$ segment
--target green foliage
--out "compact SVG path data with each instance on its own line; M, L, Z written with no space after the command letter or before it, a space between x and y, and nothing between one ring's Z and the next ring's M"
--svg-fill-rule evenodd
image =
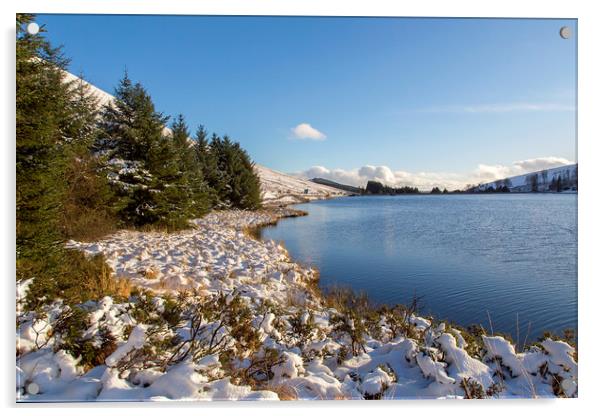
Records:
M139 293L131 298L132 304L129 314L139 323L147 325L146 340L143 348L133 351L121 360L117 366L121 372L130 369L157 367L164 369L179 362L190 359L195 361L212 354L217 354L223 368L235 384L242 384L255 386L272 378L271 367L283 361L278 351L263 347L258 329L253 324L253 313L241 296L221 294L209 297L201 297L196 293L182 292L176 297L164 297L160 307L151 293ZM184 325L191 337L183 339L175 334ZM247 360L248 366L240 367L240 360Z
M39 277L49 279L53 277L61 260L61 235L59 227L61 203L64 192L63 172L65 160L61 150L65 141L64 129L68 122L69 85L63 82L61 72L67 63L59 49L53 49L41 34L29 35L24 27L33 20L33 15L17 15L16 68L16 227L17 278Z
M63 311L55 323L53 327L55 338L59 340L55 346L55 350L63 349L74 357L81 357L79 365L83 366L84 372L96 366L104 364L105 359L117 349L116 339L105 325L101 325L97 335L92 338L86 336L89 325L88 313L80 307L72 307Z
M165 134L164 129L167 117L156 111L148 92L138 83L134 84L126 74L115 91L116 102L103 107L101 125L101 133L95 148L105 154L108 166L112 168L111 181L119 198L117 208L124 223L139 226L154 224L172 229L185 228L189 218L201 216L212 207L251 209L259 208L261 203L259 181L249 156L240 146L227 137L221 138L214 135L209 145L205 129L201 126L197 131L195 143L190 142L188 128L182 115L177 116L171 126L171 134Z
M539 344L546 339L550 339L554 341L561 341L565 342L575 348L576 348L576 331L572 328L567 328L562 331L562 335L559 335L551 331L544 331L542 335L538 339Z
M193 150L194 148L195 161L197 165L197 169L200 169L202 178L203 178L207 185L207 195L209 206L214 207L218 206L219 202L219 189L220 183L216 159L211 151L210 144L207 138L207 132L203 125L199 125L195 134Z
M118 198L116 207L124 224L136 226L156 225L172 229L187 228L189 218L206 213L209 207L207 187L203 179L202 172L195 160L195 155L188 140L188 131L183 116L179 116L172 125L173 129L172 134L165 134L165 127L168 117L156 111L150 96L140 83L133 84L126 73L115 91L116 101L103 107L100 125L101 133L94 148L105 155L113 184Z
M371 181L368 181L366 187L364 191L365 194L380 195L386 195L409 194L418 194L419 192L418 188L414 187L405 186L401 187L391 187L383 184L377 181Z
M315 322L315 317L312 311L308 311L306 316L304 311L299 311L288 319L290 326L289 330L286 335L287 339L289 340L289 344L299 347L303 352L305 346L314 339L318 332L318 328Z
M380 308L379 315L382 316L389 332L389 339L393 340L400 336L403 336L407 338L417 338L418 334L417 335L416 327L409 322L412 312L408 310L408 308L403 305L398 304L391 307L385 305Z
M150 215L142 219L142 224L146 224L147 219L152 223L164 226L171 230L186 228L188 224L188 220L191 216L191 201L189 191L188 177L181 168L178 150L169 137L161 137L160 141L149 152L147 161L150 173L153 177L151 188L145 190L146 199L143 204L149 206ZM137 208L142 206L138 203Z
M173 144L175 148L175 154L178 164L181 168L182 182L186 189L186 199L187 209L190 216L195 217L199 217L205 214L211 208L212 193L210 188L205 179L205 174L203 165L198 158L198 154L197 143L191 142L189 131L183 116L180 113L174 121L171 127Z
M178 116L172 125L172 134L166 134L165 124L169 118L156 110L150 96L139 82L134 84L126 74L117 87L115 101L99 110L97 100L86 83L79 79L67 81L65 70L68 60L44 38L44 27L37 36L28 34L25 26L35 18L30 14L17 14L16 21L16 267L18 280L34 278L30 299L33 308L58 296L72 302L97 298L102 295L129 292L127 285L110 279L104 260L79 257L64 249L65 239L91 240L99 238L121 227L158 227L170 230L187 227L189 218L199 217L215 206L254 209L260 206L259 182L248 154L236 142L216 137L209 145L205 128L198 128L196 142L189 140L189 132L183 116Z
M101 170L98 160L89 153L82 153L79 157L71 157L64 174L64 179L67 189L62 203L61 218L61 230L64 237L81 241L90 241L98 239L112 232L117 229L117 218L112 207L114 196L106 177Z
M83 82L68 82L64 77L64 69L67 63L60 50L51 46L41 34L29 35L24 27L33 20L33 15L21 14L17 16L16 63L16 189L17 279L35 278L31 291L30 304L34 307L57 296L73 300L81 300L92 292L84 286L103 275L98 262L74 255L63 248L64 237L97 235L113 229L113 221L105 203L111 198L108 188L88 150L96 135L96 103ZM69 284L74 286L67 290Z
M68 304L73 305L90 300L98 300L106 296L111 296L118 300L125 300L132 290L128 280L112 277L112 271L106 263L104 256L98 255L88 258L81 252L73 250L65 250L62 254L61 263L57 268L53 279L36 278L29 291L27 299L30 309L36 309L48 301L59 298Z
M466 399L483 399L487 397L485 391L483 387L480 383L475 380L471 378L463 378L461 384L462 389L464 390Z
M344 361L348 359L349 354L349 350L345 345L341 345L337 352L336 360L337 364L338 365L342 365Z
M118 200L116 206L121 219L127 224L138 226L155 223L161 220L168 222L172 219L162 218L162 214L169 209L161 204L163 198L160 195L165 185L172 185L159 180L174 180L175 173L173 164L165 164L174 156L163 135L163 128L169 118L156 111L150 97L140 83L134 85L126 73L115 91L115 101L105 106L102 111L102 117L100 125L101 131L96 148L106 156L111 174L111 181L114 185ZM180 216L174 213L175 218Z
M189 339L179 341L171 351L169 358L165 360L163 365L167 366L189 358L196 360L211 354L218 354L222 361L247 358L258 351L261 345L261 339L258 331L252 324L253 315L250 308L239 295L229 296L223 294L207 298L202 298L195 294L189 295L183 294L176 303L173 316L179 316L186 322L190 335ZM137 315L133 315L138 321L145 322ZM162 319L167 320L164 311Z
M258 177L254 170L254 166L249 156L245 150L240 147L239 143L234 142L227 136L220 138L214 135L210 145L210 151L216 162L217 168L217 175L216 190L218 194L220 203L224 207L246 209L256 209L261 207L261 201L260 182Z
M357 294L348 289L335 288L328 294L327 301L328 305L337 309L338 313L331 317L331 323L334 331L346 336L350 342L351 352L354 356L358 355L362 352L366 352L365 346L366 342L366 336L371 333L376 336L380 336L380 333L375 333L375 328L379 327L378 322L380 318L379 315L369 301L365 293Z
M161 141L163 129L169 118L156 111L150 96L140 83L133 84L126 72L116 88L114 102L105 105L102 110L102 117L100 125L101 133L99 147L107 153L109 157L119 157L126 160L139 161L146 161L149 153ZM136 184L132 181L127 183Z
M245 368L238 371L238 384L250 385L254 387L259 387L260 383L270 380L274 375L272 371L272 368L282 363L283 359L278 350L271 348L263 348L262 350L251 355L248 367ZM237 378L235 373L233 378Z
M93 240L101 237L115 230L117 226L117 219L112 208L114 195L109 185L106 175L98 158L92 152L92 147L99 133L97 125L98 111L98 101L91 93L89 85L80 79L72 83L70 107L71 105L70 117L66 130L66 134L69 139L69 146L65 146L64 153L67 160L64 176L66 191L62 204L61 226L63 234L66 238L81 240Z

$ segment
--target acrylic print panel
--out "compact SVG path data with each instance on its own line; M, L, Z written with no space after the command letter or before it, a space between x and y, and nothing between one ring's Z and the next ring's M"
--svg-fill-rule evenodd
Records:
M576 19L474 19L325 17L70 15L18 14L16 39L17 335L16 401L23 402L198 400L321 400L577 397L577 306Z

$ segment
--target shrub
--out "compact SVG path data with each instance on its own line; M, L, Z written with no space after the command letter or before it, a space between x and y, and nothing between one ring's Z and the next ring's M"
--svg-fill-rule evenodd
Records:
M187 321L191 338L179 342L165 365L179 362L187 358L197 360L207 355L216 354L221 355L226 353L233 358L242 359L249 357L259 350L261 343L259 332L252 324L253 314L242 298L238 295L230 296L223 294L206 298L193 294L189 296L183 296L180 301L181 303L173 308L182 308L181 319Z
M367 330L363 320L360 314L353 310L348 309L341 313L337 314L332 317L331 320L333 331L342 333L349 336L351 351L354 356L358 355L362 352L366 353L365 344L365 337L367 334Z
M79 307L75 307L64 310L53 325L54 338L60 340L55 346L55 350L64 349L74 357L80 357L79 365L83 366L84 372L98 365L104 364L105 359L114 352L117 347L115 338L106 326L101 325L95 338L89 338L84 335L89 327L88 313L83 309Z
M248 385L254 388L261 388L265 387L274 375L272 368L280 364L284 361L278 350L270 348L264 348L254 353L249 357L246 365L239 367L234 365L237 361L235 355L231 350L226 352L220 356L222 366L226 369L226 373L230 375L232 383L240 385Z
M331 318L331 323L335 332L341 332L349 337L351 344L351 351L353 355L358 355L361 351L365 352L365 337L369 334L376 338L382 337L380 319L380 315L375 307L369 300L365 293L355 293L351 290L346 288L335 288L328 290L325 297L325 302L327 306L337 309L338 313Z
M407 308L403 305L398 304L392 307L386 306L381 307L378 314L383 317L388 330L390 331L390 335L389 339L392 340L400 336L403 336L407 338L412 338L416 339L418 336L416 329L417 328L408 321L411 315Z
M487 397L484 389L482 385L476 381L470 378L463 378L461 384L460 384L465 393L465 399L483 399Z
M65 263L61 266L61 274L58 280L59 296L62 297L70 303L80 303L90 300L98 300L106 296L110 296L118 300L125 300L130 295L131 289L131 285L127 279L118 279L112 276L112 270L106 263L104 256L100 254L93 257L86 257L83 253L73 250L67 250Z
M307 312L307 317L305 311L299 311L289 318L290 327L287 338L290 340L294 340L293 344L302 349L315 337L317 331L317 327L315 324L315 319L314 315L311 311Z
M110 200L112 195L107 180L98 173L98 164L90 155L84 154L74 158L67 166L65 177L65 181L67 185L67 190L62 209L61 225L63 234L67 238L82 241L93 241L113 232L118 228L117 219L113 212L110 208L111 204Z
M74 250L65 250L62 263L58 268L57 276L53 279L34 279L27 297L28 308L35 309L55 299L59 298L68 304L73 305L90 300L98 300L106 296L111 296L118 300L124 300L130 295L131 285L127 279L118 279L113 276L111 268L106 264L104 256L100 254L93 257L88 257L81 252Z

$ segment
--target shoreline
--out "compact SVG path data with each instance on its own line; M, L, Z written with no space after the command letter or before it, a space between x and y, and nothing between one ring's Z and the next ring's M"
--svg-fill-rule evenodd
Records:
M102 252L116 275L130 280L133 285L155 291L150 299L157 314L178 290L190 292L182 307L202 303L213 309L222 295L242 302L249 320L245 326L259 342L256 347L239 350L250 364L271 352L270 370L258 379L235 376L242 369L231 368L224 362L226 351L209 353L198 358L184 359L164 368L141 362L125 372L120 367L150 343L157 328L155 321L144 321L129 309L140 304L140 297L123 304L106 298L86 305L85 310L95 317L86 332L99 337L98 319L108 322L116 347L101 366L82 367L78 358L66 352L53 330L63 306L54 303L45 317L19 313L17 397L19 401L66 400L66 388L91 386L83 396L73 396L71 400L150 400L157 395L169 399L206 400L287 399L382 399L482 397L536 397L577 396L577 365L573 357L574 349L564 342L550 339L524 352L516 352L513 345L502 337L472 334L462 327L431 321L415 314L409 308L371 310L351 294L339 294L340 298L330 298L317 288L318 271L294 262L285 248L273 241L255 240L250 229L276 223L283 217L302 215L302 211L281 206L276 212L224 211L211 213L195 222L196 228L173 233L122 231L94 243L69 242L69 246L90 255ZM174 328L166 322L168 333L178 332L185 342L193 322L183 313ZM178 392L166 387L184 375L184 388ZM34 394L30 393L32 382L40 389ZM230 335L229 341L237 345L238 337ZM40 337L47 338L41 347L36 345ZM560 387L554 380L567 380Z

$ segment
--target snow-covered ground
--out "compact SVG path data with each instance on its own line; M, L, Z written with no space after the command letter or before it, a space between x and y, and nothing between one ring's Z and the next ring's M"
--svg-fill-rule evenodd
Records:
M91 255L103 252L116 277L128 279L135 285L152 291L120 303L109 297L76 307L86 315L78 340L104 352L94 365L82 365L82 356L72 356L65 321L71 310L58 300L40 312L25 311L22 303L30 281L17 284L17 344L16 393L18 401L145 400L255 400L300 399L402 399L480 397L550 397L558 394L573 397L577 391L577 368L572 347L561 341L546 340L518 354L513 344L498 336L469 337L464 330L413 315L385 314L373 317L370 333L360 333L362 347L352 356L352 337L361 325L347 312L328 305L315 289L317 271L292 262L285 249L276 242L254 240L246 229L273 222L286 213L227 211L213 213L195 221L196 228L175 233L123 231L94 243L68 242L69 246ZM401 320L407 324L405 333L394 325ZM234 310L240 310L240 316L225 317ZM175 295L182 309L173 308Z

